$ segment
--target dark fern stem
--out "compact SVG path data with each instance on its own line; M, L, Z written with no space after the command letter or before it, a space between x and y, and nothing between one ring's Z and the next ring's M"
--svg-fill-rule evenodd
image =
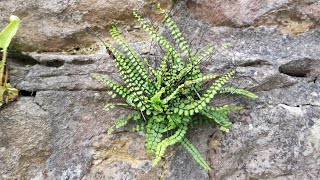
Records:
M120 103L108 103L103 110L108 110L117 106L132 106L136 111L125 117L121 117L113 127L109 128L108 132L111 133L116 128L124 127L129 121L133 121L137 123L136 131L142 131L146 132L146 147L148 154L155 156L153 167L157 165L166 152L167 147L177 144L182 145L193 157L198 164L206 170L210 170L210 166L204 159L198 151L185 136L189 128L198 125L212 123L217 124L222 131L227 131L231 128L231 123L227 115L231 112L240 110L243 108L238 106L234 107L228 105L220 106L211 106L210 103L218 94L236 94L245 96L251 98L257 98L256 95L246 90L225 85L235 74L234 69L224 75L212 74L205 75L201 73L199 65L204 60L211 57L213 50L213 46L209 44L203 48L194 52L191 48L174 21L169 17L167 12L159 7L160 11L165 14L165 22L168 26L172 37L177 46L177 48L161 35L153 28L137 13L133 13L142 28L155 40L162 46L164 55L158 67L153 67L149 65L147 60L142 60L138 55L128 44L119 32L116 25L113 25L110 31L111 36L119 43L119 47L116 48L106 44L107 51L114 61L125 84L121 85L101 75L93 74L92 77L100 81L110 87L114 91L109 95L122 97L126 102ZM208 88L204 89L205 84L208 84Z

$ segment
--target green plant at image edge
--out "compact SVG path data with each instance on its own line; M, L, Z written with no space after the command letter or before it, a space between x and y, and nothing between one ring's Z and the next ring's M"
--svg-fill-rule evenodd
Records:
M2 56L0 62L0 106L7 103L12 100L16 99L18 95L18 89L14 88L12 88L8 81L9 76L8 71L6 65L7 49L12 39L15 35L17 31L20 24L20 19L16 16L11 16L9 25L7 26L1 31L0 36L0 47Z

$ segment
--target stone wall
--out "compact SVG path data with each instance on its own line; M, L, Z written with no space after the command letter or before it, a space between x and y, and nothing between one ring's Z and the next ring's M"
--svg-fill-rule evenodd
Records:
M23 21L14 45L17 49L22 51L53 52L64 52L76 54L91 53L97 50L96 42L98 36L104 39L108 35L107 31L113 21L119 22L121 25L125 25L124 29L131 32L134 28L132 12L135 11L145 14L155 19L161 19L160 14L154 13L156 0L108 0L106 1L98 0L29 0L9 0L0 2L0 8L1 12L0 21L5 22L11 14L18 15ZM163 1L163 7L171 8L171 0L167 0ZM143 39L139 33L131 36L136 39ZM1 28L6 24L1 23Z
M195 49L209 42L215 43L218 51L215 57L204 62L201 67L204 72L219 73L234 68L238 74L233 81L234 85L252 90L259 95L259 99L254 101L243 98L228 97L217 99L216 103L242 103L247 109L229 117L234 123L230 132L226 134L219 132L215 126L201 127L190 131L188 136L210 163L212 171L208 172L201 169L183 149L173 147L169 149L165 157L157 168L151 169L152 157L147 156L144 144L144 135L140 133L131 133L129 128L125 128L112 135L106 135L105 130L112 125L118 116L128 111L121 108L106 112L101 110L105 103L111 99L107 94L108 89L90 78L90 73L96 72L107 74L111 79L119 80L119 76L108 54L100 48L100 43L86 27L90 26L95 31L94 35L110 40L104 31L109 28L111 20L117 20L124 34L140 53L149 54L150 40L136 24L130 15L132 9L140 11L151 20L159 20L155 24L163 32L165 27L161 25L161 16L153 11L155 1L148 0L133 1L1 1L1 27L5 25L6 20L12 12L21 17L23 23L17 36L14 41L9 62L11 84L21 90L21 97L0 109L0 179L128 179L208 180L221 179L320 179L320 54L319 1L305 0L267 1L235 0L231 1L207 0L163 1L165 6L171 8L173 17ZM226 43L228 48L221 50Z

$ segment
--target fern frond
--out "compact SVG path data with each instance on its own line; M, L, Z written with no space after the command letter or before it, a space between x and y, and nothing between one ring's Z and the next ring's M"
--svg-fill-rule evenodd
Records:
M181 116L177 114L175 114L169 115L171 114L167 115L168 124L166 128L165 127L164 132L166 132L177 128L178 126L182 121L182 116Z
M126 54L131 61L136 62L141 66L141 69L144 69L143 66L142 62L137 53L129 46L125 40L121 35L119 32L116 24L113 24L111 29L110 30L111 37L115 39L120 45L123 49L124 50L124 54ZM147 76L147 72L145 71L142 73Z
M214 97L226 82L228 82L230 78L234 75L234 71L232 71L230 72L216 80L208 90L203 94L199 100L196 100L189 104L185 105L183 105L183 104L178 107L175 107L174 110L175 113L183 114L187 115L190 114L197 113L201 110L206 107L207 103L209 103Z
M91 77L103 83L107 86L109 87L121 97L123 98L127 98L127 97L131 96L132 92L123 86L109 79L104 76L96 74L92 74Z
M213 75L209 74L211 75L207 75L196 79L190 80L186 80L184 84L186 85L184 86L189 86L193 84L198 84L203 82L204 81L217 78L218 76L214 74Z
M145 104L144 103L144 99L148 99L145 97L141 96L137 96L137 92L133 92L119 84L103 76L95 74L90 75L95 79L103 83L111 88L116 94L125 99L127 103L133 107L138 108L145 109L149 106Z
M164 155L166 150L168 146L172 145L180 141L184 136L188 128L187 127L187 123L186 121L182 121L178 128L173 135L163 140L157 145L155 155L156 153L156 156L153 162L152 167L155 167L159 162Z
M121 117L117 119L115 125L114 125L107 130L108 134L113 134L111 133L115 130L113 129L118 129L126 125L130 120L134 120L137 121L135 120L140 119L141 115L137 112L135 112L131 114L126 116Z
M169 27L169 29L174 40L178 45L183 53L188 54L192 54L191 49L188 43L183 36L181 31L173 20L169 17L168 12L161 8L159 3L157 7L164 15L165 13L165 21Z
M176 79L178 79L178 81L180 81L184 78L188 79L186 80L191 80L198 79L203 77L203 75L200 71L200 69L199 64L204 60L211 55L213 51L213 47L211 46L207 47L205 48L207 48L206 51L202 50L199 51L201 55L193 54L189 57L190 59L190 63L184 68L180 71ZM192 88L193 88L197 91L200 90L202 83L197 83L199 84L195 84Z
M210 125L214 123L212 119L211 119L206 116L199 113L198 113L194 115L192 120L189 125L191 126L189 127L194 127L204 125Z
M176 49L162 36L158 33L145 21L141 18L142 17L135 12L133 14L134 16L140 24L141 27L158 42L159 42L159 44L165 48L173 58L172 59L172 69L176 69L177 70L183 67L184 65L182 58L179 53L177 53Z
M175 90L168 96L163 100L163 103L166 104L177 95L182 88L187 87L193 84L197 84L202 82L206 80L213 79L214 79L218 76L216 75L208 75L204 76L200 78L195 79L193 80L185 81L184 84L181 85L176 88L176 90Z
M212 53L210 51L200 56L199 57L198 59L192 58L194 60L188 64L187 65L187 66L182 69L176 77L176 79L180 81L182 79L185 77L189 77L191 79L201 78L202 76L201 72L200 74L199 63L200 63L207 57Z
M206 45L198 50L192 54L192 58L193 57L196 59L203 59L201 58L205 55L202 54L208 54L207 52L209 51L209 55L211 53L213 53L213 46L214 48L213 44L210 43Z
M230 107L229 105L226 105L222 106L214 106L216 107L210 106L208 106L205 108L211 111L222 112L224 112L228 113L238 111L243 109L243 107L242 106L238 106Z
M156 69L151 66L146 58L144 58L144 64L148 67L149 71L153 74L154 77L157 77L159 75L158 71L154 70Z
M202 167L207 170L211 170L210 166L208 164L201 155L198 151L192 144L188 139L184 138L180 141L180 142L183 147L190 153L198 164Z
M217 107L213 107L209 106L200 111L201 114L206 116L207 117L212 120L219 125L220 125L220 129L227 132L231 127L232 124L229 119L227 115L228 113L241 110L244 108L240 106L231 107L227 105L223 106Z
M232 123L230 121L227 116L227 113L225 112L211 111L207 109L203 109L205 110L201 110L200 113L215 121L217 124L227 129L230 129Z
M119 70L125 85L125 87L102 76L93 75L94 78L103 82L113 90L108 94L112 97L119 95L125 99L127 103L115 103L107 104L103 109L108 110L117 106L132 106L137 112L128 116L118 119L114 126L108 129L110 133L113 129L122 127L132 120L139 124L132 130L137 131L143 130L146 134L145 138L146 148L149 155L156 155L152 167L156 166L165 154L167 148L171 145L179 143L192 155L197 163L205 169L210 170L210 166L208 164L192 144L184 136L189 128L196 124L200 124L213 123L219 125L221 130L227 131L231 128L231 123L228 118L228 113L243 109L242 107L218 106L209 106L210 101L219 93L232 93L247 96L256 99L256 95L248 91L242 89L231 87L224 87L225 85L236 72L232 71L224 75L203 75L200 70L200 63L211 56L213 51L213 46L210 44L202 48L196 52L192 51L182 33L176 24L168 15L169 14L159 7L160 11L165 14L165 21L175 42L173 45L161 35L136 13L134 14L143 29L152 36L153 39L157 40L159 45L164 47L164 56L158 67L152 67L146 59L141 60L137 53L133 50L121 35L116 25L112 26L110 33L112 37L116 40L119 46L116 48L106 45L109 51L111 51L116 65ZM202 84L206 81L210 81L211 86L205 90ZM175 49L176 45L180 49Z
M106 104L103 108L103 110L107 111L112 109L117 106L128 106L128 104L122 103L110 103Z
M213 46L211 45L207 47L204 47L207 49L205 50L202 49L198 52L202 55L198 55L192 54L190 58L191 58L191 62L187 64L187 66L181 70L177 76L177 79L180 80L184 77L188 77L191 79L194 79L202 77L202 73L200 72L199 65L202 61L211 55L213 51ZM188 75L189 73L189 76Z
M221 88L219 92L222 93L228 93L242 95L247 96L247 97L255 99L259 97L255 94L251 92L240 88L228 87L224 87L222 88Z
M198 64L199 64L204 60L211 55L212 55L213 51L213 47L211 45L208 49L195 58L195 62L193 63Z
M149 77L142 77L140 73L141 72L143 71L144 67L141 67L138 62L133 62L129 59L127 59L123 53L115 48L110 47L109 49L110 49L115 57L116 57L114 61L115 61L118 68L123 79L127 85L130 90L135 92L139 95L143 94L144 92L150 94L154 93L148 88L148 83L151 83L144 79Z
M225 128L230 128L230 123L227 117L227 115L228 113L238 111L243 109L243 107L239 106L231 107L227 105L223 105L225 106L219 106L215 107L209 106L205 107L205 109L200 111L198 114L196 114L190 124L190 125L194 127L195 126L211 124L215 123L221 126L225 126ZM224 123L222 122L227 121Z
M156 117L154 116L150 118L147 125L146 126L147 135L146 136L146 148L149 155L153 154L154 153L156 148L158 144L161 140L163 135L162 134L164 128L165 128L164 124L158 123L156 121Z
M130 77L134 75L140 80L139 84L144 84L144 89L150 93L151 95L154 90L154 87L150 80L149 74L144 66L143 62L139 57L137 53L129 46L125 40L121 35L118 30L116 25L114 23L110 31L111 36L118 42L123 52L121 52L112 47L108 47L114 54L116 56L116 60L118 60L119 64L120 67L126 69L125 73L126 72L131 73L128 75L132 75Z

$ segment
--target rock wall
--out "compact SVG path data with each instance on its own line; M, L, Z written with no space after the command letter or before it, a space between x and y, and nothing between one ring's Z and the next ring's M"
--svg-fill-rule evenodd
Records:
M319 27L320 7L319 1L315 0L241 0L228 1L220 0L189 0L187 5L191 12L198 18L209 22L213 24L222 25L241 27L265 25L275 25L279 26L279 29L285 33L294 34L302 33L316 27Z
M213 126L194 129L187 135L209 162L213 170L209 172L202 170L183 149L173 147L167 153L166 157L157 168L151 169L152 158L147 156L144 145L144 135L140 133L131 133L129 127L122 129L110 136L105 133L119 115L127 113L126 109L121 108L106 112L101 110L104 104L111 100L107 93L108 89L90 78L90 73L98 72L108 75L111 79L120 80L117 71L106 52L99 50L94 54L87 55L87 51L78 51L84 54L72 55L61 51L71 47L75 41L68 39L69 35L75 39L78 45L87 43L94 47L95 43L83 27L86 21L80 18L72 24L72 18L80 17L82 7L98 12L93 21L104 23L102 29L107 27L113 18L126 23L131 21L128 10L136 8L145 12L148 17L153 17L148 10L155 1L110 1L106 2L98 1L14 1L0 2L1 7L7 7L1 16L1 23L12 12L19 12L23 23L19 34L13 43L18 50L30 51L26 53L12 52L12 60L8 61L11 75L10 82L21 91L21 98L1 108L0 113L0 179L133 179L159 179L178 180L197 179L201 180L228 179L320 179L320 53L319 2L307 0L299 1L239 1L188 0L175 2L172 7L173 16L195 49L209 42L216 44L217 50L216 56L205 61L202 65L203 72L219 73L231 69L236 69L237 75L233 82L237 86L252 90L260 96L256 102L244 98L222 97L214 103L239 103L245 105L247 109L231 116L233 127L229 133L223 134ZM149 54L150 41L137 26L131 25L135 29L128 32L124 31L126 37L132 38L132 43L137 50L143 54ZM300 18L294 19L293 28L303 29L298 31L284 31L284 21L293 15ZM114 9L103 16L106 6ZM62 13L79 13L69 17ZM57 38L59 42L47 40L52 37ZM101 36L105 34L97 29L97 34ZM78 7L79 11L73 11L73 7ZM47 53L31 52L35 50ZM122 12L117 15L113 11Z
M0 1L0 8L1 12L0 21L5 22L12 13L23 19L22 25L14 44L15 48L22 51L53 52L63 52L75 54L89 54L97 51L97 47L95 43L97 36L107 40L106 38L108 35L107 31L113 21L119 22L121 25L127 25L123 28L127 31L132 31L134 27L132 14L133 10L140 12L156 19L161 19L158 13L153 13L155 6L156 0L108 0L106 1L98 0L14 0ZM161 2L164 7L171 8L171 0ZM134 35L134 39L143 39L139 33ZM1 30L5 23L1 23Z

